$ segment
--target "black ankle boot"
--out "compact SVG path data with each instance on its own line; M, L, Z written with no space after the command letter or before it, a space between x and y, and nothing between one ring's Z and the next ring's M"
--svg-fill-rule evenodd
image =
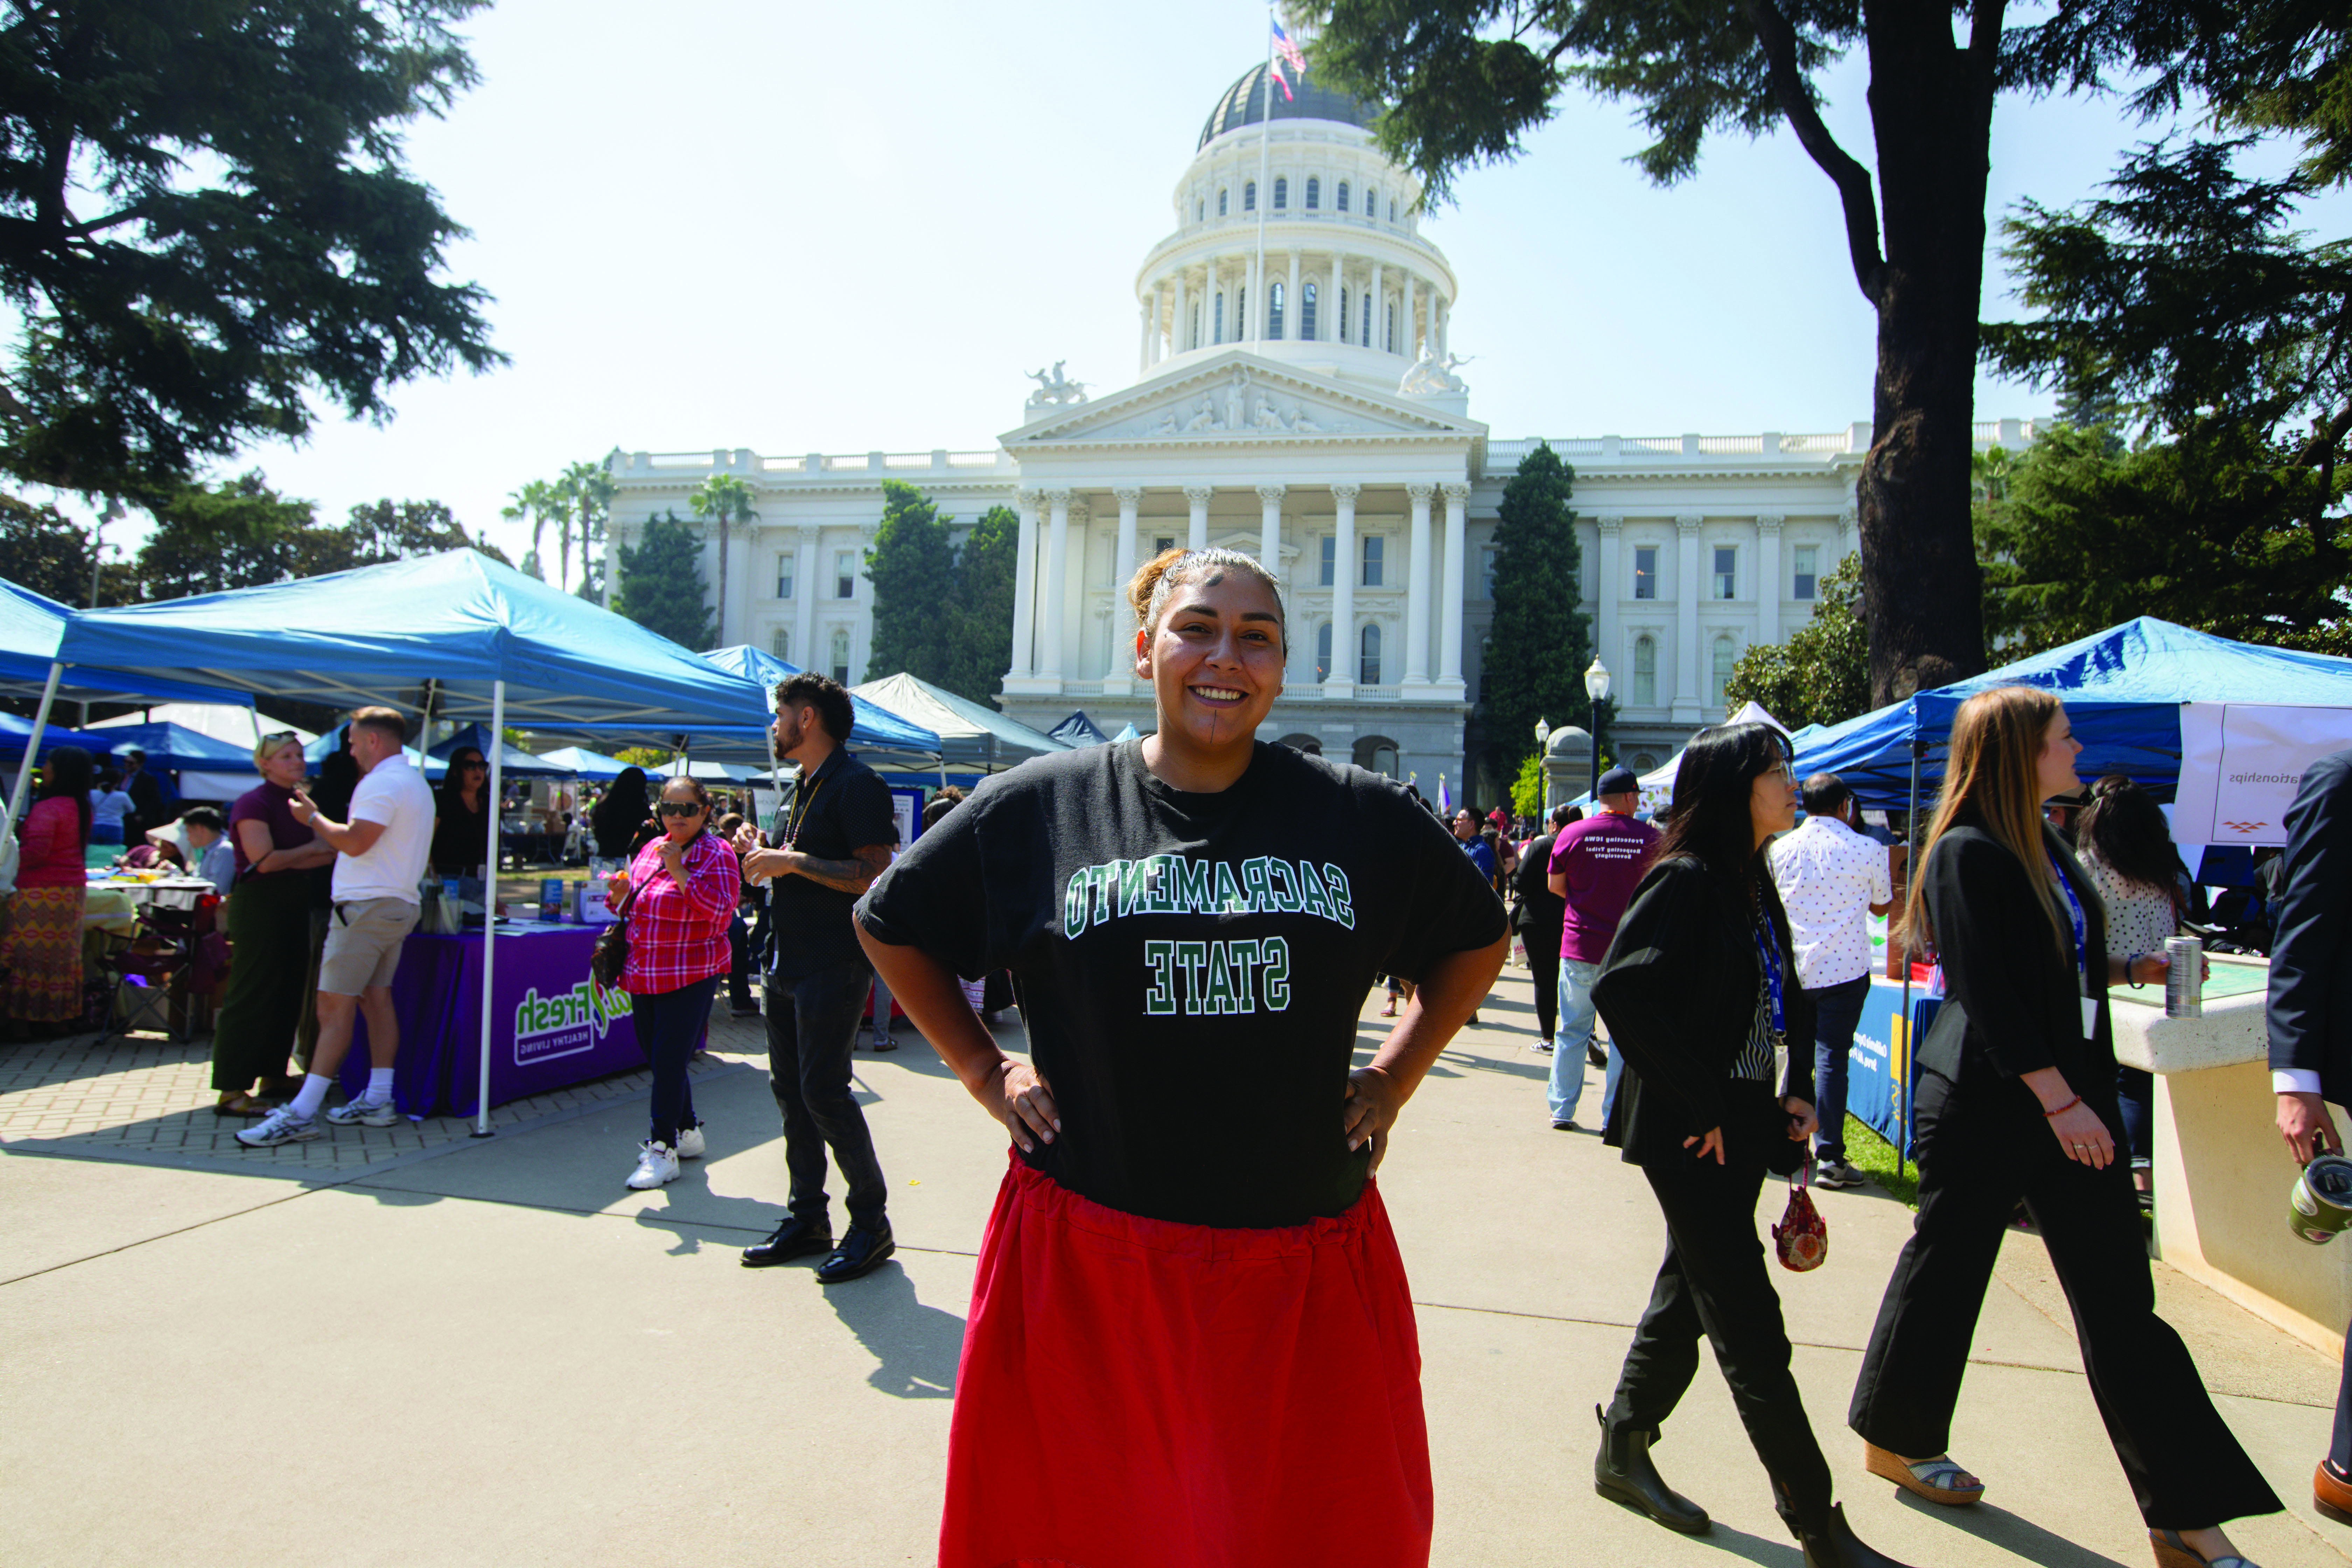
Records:
M1602 1429L1602 1442L1594 1460L1594 1482L1597 1494L1643 1513L1664 1526L1684 1533L1702 1533L1709 1528L1709 1519L1705 1510L1666 1486L1647 1454L1653 1437L1649 1430L1612 1426L1598 1405L1594 1409Z
M1800 1532L1806 1568L1906 1568L1902 1564L1862 1542L1846 1523L1841 1507L1833 1506L1822 1529Z

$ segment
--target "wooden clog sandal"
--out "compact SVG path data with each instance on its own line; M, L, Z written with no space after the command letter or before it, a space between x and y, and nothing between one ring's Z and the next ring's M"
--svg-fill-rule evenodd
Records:
M1865 1440L1865 1467L1870 1473L1885 1478L1924 1500L1945 1506L1970 1506L1984 1495L1985 1485L1946 1454L1911 1462Z
M2231 1554L2211 1559L2205 1558L2187 1543L2176 1531L2166 1529L2151 1529L2149 1537L2158 1568L2257 1568L2251 1561L2240 1555Z

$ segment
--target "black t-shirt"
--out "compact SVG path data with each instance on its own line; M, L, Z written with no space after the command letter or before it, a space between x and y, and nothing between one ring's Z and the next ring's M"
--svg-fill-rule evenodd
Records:
M896 846L898 837L890 793L877 773L838 747L818 769L800 781L792 798L779 810L770 836L771 844L781 844L788 828L793 836L790 847L820 859L847 860L861 847L873 845ZM770 885L771 944L768 972L784 979L802 978L844 965L866 966L867 962L851 921L857 896L824 886L804 876L774 877Z
M1024 1158L1075 1192L1125 1213L1232 1228L1284 1226L1344 1212L1360 1194L1370 1151L1348 1151L1341 1119L1360 1010L1377 973L1418 977L1434 959L1493 943L1506 928L1499 900L1444 827L1385 777L1261 742L1243 779L1221 794L1178 792L1149 773L1137 741L1045 756L988 781L904 854L864 898L858 917L882 941L920 947L970 979L1003 966L1014 972L1036 1067L1053 1088L1065 1131Z

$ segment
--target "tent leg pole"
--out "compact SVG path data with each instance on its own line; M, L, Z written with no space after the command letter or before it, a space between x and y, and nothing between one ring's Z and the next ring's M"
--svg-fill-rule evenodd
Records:
M484 893L483 952L478 1087L478 1113L473 1138L492 1136L488 1121L494 1005L495 918L499 865L499 831L501 826L504 681L494 680L490 744L485 748L489 757L486 879Z
M1914 1037L1911 1000L1911 966L1906 934L1906 951L1903 955L1904 991L1902 1001L1902 1025L1905 1041L1902 1114L1898 1128L1903 1141L1898 1147L1898 1180L1906 1173L1907 1152L1914 1139L1913 1093L1916 1083L1915 1063L1918 1042ZM1917 859L1919 836L1917 819L1921 759L1926 742L1915 736L1911 748L1911 767L1906 820L1906 889L1920 869Z
M0 831L20 819L37 753L39 742L52 710L64 667L62 663L52 662L10 799L6 817L0 821Z

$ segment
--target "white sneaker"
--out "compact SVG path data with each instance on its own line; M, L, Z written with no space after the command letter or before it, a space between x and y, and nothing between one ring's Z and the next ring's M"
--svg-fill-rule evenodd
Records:
M706 1143L702 1124L698 1123L680 1129L675 1150L676 1156L680 1159L700 1158L705 1152Z
M262 1121L251 1128L238 1131L234 1135L237 1143L249 1148L266 1148L290 1142L315 1140L321 1135L314 1121L298 1117L289 1105L272 1110Z
M1861 1185L1866 1180L1863 1173L1845 1162L1826 1162L1818 1167L1812 1178L1813 1184L1832 1189L1842 1189Z
M641 1144L638 1163L626 1181L626 1186L633 1190L649 1190L674 1181L679 1174L678 1157L671 1149L656 1142L648 1141Z
M379 1128L397 1125L401 1119L389 1098L381 1103L372 1103L363 1098L324 1111L326 1121L338 1126L362 1125Z

